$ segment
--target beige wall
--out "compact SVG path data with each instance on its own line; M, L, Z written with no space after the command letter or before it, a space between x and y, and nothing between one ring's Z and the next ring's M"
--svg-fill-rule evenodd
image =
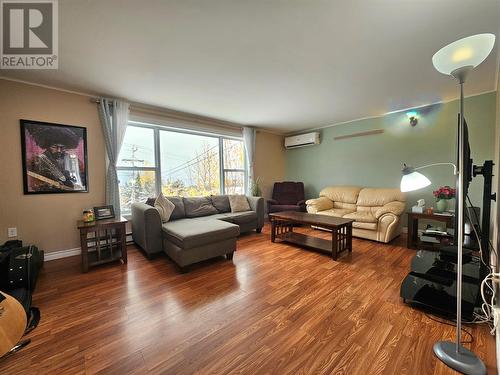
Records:
M18 233L17 238L36 245L47 252L79 248L79 238L75 223L81 216L83 209L104 204L105 150L96 105L86 96L0 79L0 124L2 132L0 138L1 159L0 168L0 244L7 240L7 228L16 226ZM89 193L36 195L23 195L23 186L20 133L20 119L27 119L87 127L88 148ZM255 163L255 176L260 176L263 195L266 199L271 197L273 183L284 179L285 165L285 156L282 136L263 131L257 131Z
M7 227L17 227L18 237L26 243L31 243L48 252L75 248L79 247L79 238L75 220L80 219L83 209L99 205L104 203L105 150L96 105L91 103L88 97L0 79L0 125L1 129L0 144L1 155L0 174L0 242L7 241ZM89 193L36 195L23 195L23 189L20 132L20 119L27 119L87 127L88 151Z
M269 199L272 194L272 190L274 182L279 181L283 181L285 177L285 152L283 144L283 136L263 131L257 131L256 140L256 149L254 167L254 176L261 178L261 187L264 198Z

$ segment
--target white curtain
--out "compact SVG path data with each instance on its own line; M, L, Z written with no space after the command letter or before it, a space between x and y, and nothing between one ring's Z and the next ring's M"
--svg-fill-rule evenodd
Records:
M245 150L248 170L248 180L246 186L247 194L250 194L254 178L254 161L255 147L256 129L251 127L243 127L243 134Z
M116 217L120 217L121 213L120 207L119 186L116 167L120 150L122 145L129 118L129 104L122 101L99 98L98 110L102 126L106 149L107 161L106 184L106 204L113 205Z

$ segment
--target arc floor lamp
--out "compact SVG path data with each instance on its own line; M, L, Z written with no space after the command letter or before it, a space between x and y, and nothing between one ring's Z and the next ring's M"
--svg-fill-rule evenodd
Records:
M484 61L492 51L495 41L495 34L478 34L458 40L444 47L434 54L432 61L436 70L446 75L450 75L459 81L460 87L460 112L459 135L460 142L458 146L459 164L454 170L458 181L458 214L457 259L457 303L456 342L442 341L435 343L433 350L436 356L449 367L465 374L486 374L485 364L471 351L461 345L461 313L462 291L462 268L464 215L463 176L464 165L463 161L464 149L464 104L463 85L469 72ZM403 176L401 182L401 191L411 191L420 189L430 184L430 180L416 170L428 167L413 168L405 165L403 169ZM450 163L437 163L442 164L452 164Z

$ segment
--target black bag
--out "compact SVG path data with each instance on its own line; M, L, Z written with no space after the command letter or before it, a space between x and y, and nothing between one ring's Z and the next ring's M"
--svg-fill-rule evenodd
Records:
M29 246L12 249L10 253L9 271L8 276L9 289L25 288L32 292L34 291L41 264L40 252L36 246L31 245Z
M26 313L27 319L27 323L24 335L25 334L36 328L40 320L40 312L38 308L31 306L32 302L32 295L30 291L23 288L9 290L9 294L13 297L19 302L20 302L24 309Z
M8 292L15 289L26 289L32 293L35 288L37 279L42 263L42 257L41 253L37 247L32 245L23 247L12 247L3 245L0 249L0 289L4 290Z
M37 247L33 245L22 247L22 242L17 239L12 241L8 241L3 245L0 246L0 289L8 293L21 303L27 315L27 325L25 333L29 332L38 325L40 318L40 312L38 308L31 306L32 302L32 293L35 288L37 279L43 260L43 253Z
M13 297L23 306L24 310L28 313L31 307L32 299L32 295L29 290L22 288L17 288L19 289L14 289L9 291L8 293Z

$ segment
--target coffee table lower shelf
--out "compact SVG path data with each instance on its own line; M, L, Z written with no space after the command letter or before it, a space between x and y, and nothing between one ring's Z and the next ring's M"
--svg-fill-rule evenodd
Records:
M311 249L316 250L330 254L332 253L332 241L328 240L317 237L310 236L299 233L294 232L287 233L278 239L282 240L281 241L297 245Z

